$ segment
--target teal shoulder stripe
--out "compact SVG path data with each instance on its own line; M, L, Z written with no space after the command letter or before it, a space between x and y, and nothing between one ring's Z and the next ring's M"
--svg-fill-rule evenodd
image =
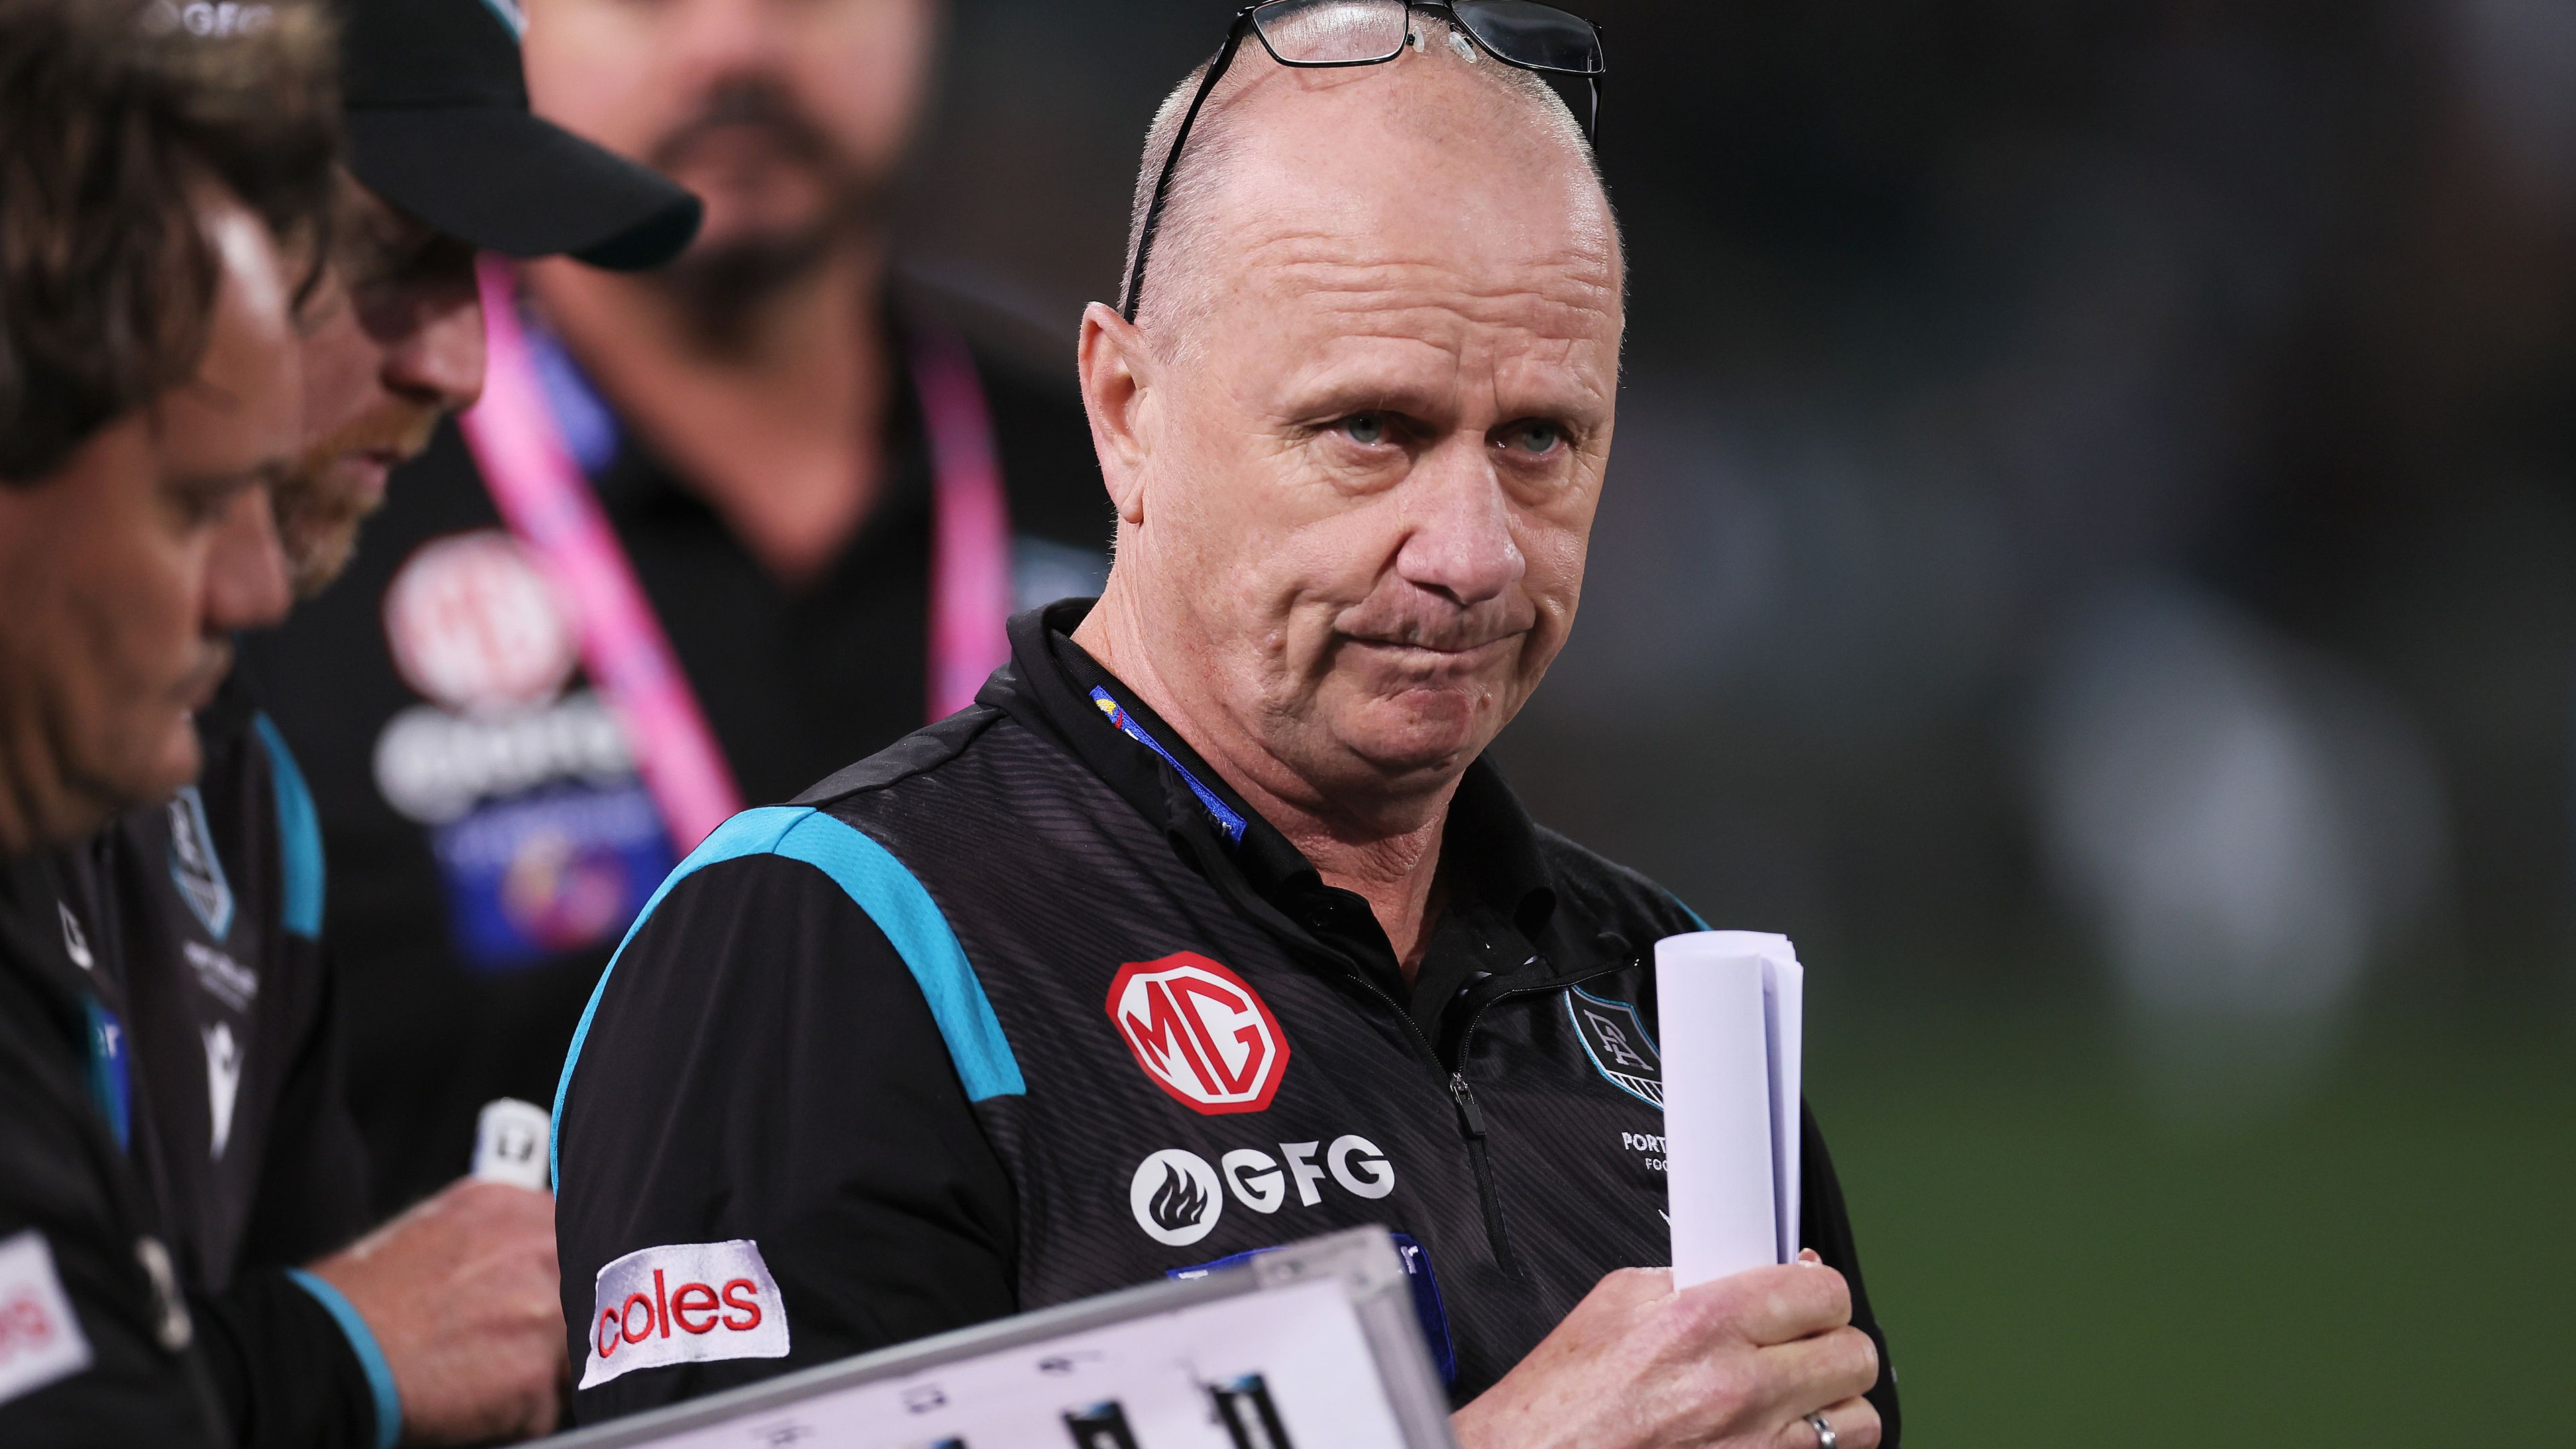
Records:
M1667 892L1668 898L1688 916L1693 923L1696 930L1704 932L1712 929L1705 920L1686 902L1682 901L1679 897Z
M317 940L321 932L325 898L325 865L318 815L303 774L271 718L263 712L254 715L254 727L268 756L281 843L282 925L288 933Z
M559 1184L561 1116L578 1058L619 957L675 884L712 863L764 854L798 860L820 869L845 891L882 931L904 961L927 1002L970 1100L1025 1094L1025 1083L998 1019L952 929L922 883L879 843L837 818L810 807L779 806L748 810L726 821L672 871L638 915L592 993L574 1035L553 1103L554 1130L550 1142L550 1174Z
M878 842L835 817L815 809L785 832L773 852L814 865L832 877L888 936L918 984L955 1063L970 1101L1025 1093L1025 1084L996 1016L954 932L922 883Z

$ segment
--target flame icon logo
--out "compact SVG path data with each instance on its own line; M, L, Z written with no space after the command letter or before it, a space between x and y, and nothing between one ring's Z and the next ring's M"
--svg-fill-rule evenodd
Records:
M1172 1246L1184 1246L1202 1240L1213 1231L1224 1205L1216 1169L1205 1159L1185 1149L1167 1148L1148 1155L1137 1167L1130 1183L1129 1206L1138 1226L1155 1241Z
M1157 1224L1169 1231L1177 1232L1196 1225L1207 1205L1208 1195L1179 1170L1177 1165L1166 1163L1163 1183L1150 1199L1149 1212Z

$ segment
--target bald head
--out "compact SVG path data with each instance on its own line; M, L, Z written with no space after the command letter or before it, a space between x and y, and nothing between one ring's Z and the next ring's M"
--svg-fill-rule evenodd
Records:
M1429 45L1386 64L1338 70L1281 68L1251 45L1199 124L1217 119L1212 145L1154 245L1137 322L1099 303L1085 313L1080 366L1096 447L1121 524L1108 590L1076 636L1243 789L1295 811L1351 821L1354 834L1418 827L1533 690L1569 632L1613 427L1623 317L1617 228L1585 147L1553 93L1485 56L1471 62L1427 25Z
M1535 73L1496 61L1436 13L1412 17L1421 41L1388 65L1345 70L1282 68L1256 43L1247 43L1201 110L1166 191L1143 286L1129 310L1147 330L1182 346L1205 313L1205 303L1227 281L1204 262L1225 253L1217 222L1237 212L1220 194L1237 176L1236 162L1266 135L1292 140L1298 131L1322 126L1321 143L1289 158L1344 172L1357 134L1335 132L1353 120L1353 110L1373 106L1432 147L1439 170L1475 165L1493 152L1467 144L1479 137L1496 144L1513 170L1543 169L1588 187L1598 198L1609 253L1617 260L1620 245L1591 145L1557 93ZM1132 275L1145 235L1155 187L1211 62L1197 68L1167 95L1148 131L1134 192L1123 279ZM1359 80L1402 67L1403 81L1354 93Z

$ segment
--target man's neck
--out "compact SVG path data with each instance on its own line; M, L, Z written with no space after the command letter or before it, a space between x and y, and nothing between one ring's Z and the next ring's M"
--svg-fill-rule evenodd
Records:
M669 463L678 482L700 495L771 574L791 586L814 580L849 543L878 497L885 468L883 438L891 388L881 312L885 254L880 242L854 243L790 282L749 300L718 341L668 284L555 260L532 268L532 284L555 328L625 421Z
M1188 682L1205 678L1202 670L1167 668L1115 574L1109 588L1072 636L1075 643L1127 686L1315 866L1324 883L1362 895L1385 932L1408 985L1416 973L1439 913L1439 867L1449 809L1460 779L1456 774L1377 797L1364 808L1326 798L1211 697Z
M24 855L32 854L36 847L36 834L33 823L33 814L19 797L19 792L6 787L13 782L0 778L0 865L5 865Z
M12 712L0 721L0 864L36 854L87 831L70 828L89 801L73 785L62 755L52 747L53 732L32 712Z

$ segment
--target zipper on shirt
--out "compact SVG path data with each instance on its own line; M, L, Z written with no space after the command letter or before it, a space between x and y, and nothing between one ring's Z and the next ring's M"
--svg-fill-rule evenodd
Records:
M1427 1061L1445 1077L1447 1088L1477 1188L1490 1248L1499 1267L1516 1279L1524 1276L1511 1249L1502 1214L1498 1188L1488 1156L1483 1114L1462 1074L1449 1069L1420 1025L1381 986L1355 970L1346 974L1383 1003L1406 1028Z
M1577 974L1497 992L1476 1004L1458 1038L1455 1064L1445 1063L1450 1091L1478 1185L1487 1231L1499 1263L1516 1277L1522 1276L1511 1249L1497 1182L1490 1159L1482 1111L1463 1072L1477 1024L1492 1005L1508 999L1552 993L1624 969L1625 962ZM1416 1025L1415 1035L1429 1045ZM1538 962L1534 954L1523 968Z
M1515 1277L1523 1276L1511 1250L1508 1232L1502 1213L1499 1191L1491 1166L1482 1114L1463 1072L1452 1071L1447 1082L1453 1100L1479 1192L1486 1230L1499 1265Z
M1288 939L1339 967L1344 975L1382 1002L1412 1037L1426 1061L1443 1077L1476 1185L1490 1249L1499 1267L1516 1279L1525 1277L1510 1244L1497 1181L1490 1158L1483 1113L1461 1069L1475 1025L1490 1005L1511 997L1543 993L1624 969L1625 961L1574 976L1500 992L1477 1006L1459 1040L1459 1067L1449 1064L1411 1013L1373 979L1307 933L1250 888L1227 862L1199 873L1223 895L1253 918L1269 917L1292 927ZM1174 831L1173 840L1190 844L1189 854L1198 855L1203 848L1185 832Z
M1515 1278L1525 1277L1511 1246L1496 1175L1491 1161L1483 1113L1463 1072L1475 1028L1487 1010L1503 1000L1550 993L1623 970L1631 962L1618 962L1595 969L1498 992L1476 1005L1458 1039L1456 1065L1444 1060L1421 1025L1388 993L1362 973L1352 972L1348 975L1383 1002L1405 1026L1428 1060L1443 1074L1477 1188L1490 1247L1498 1266ZM1524 967L1539 960L1534 954Z

